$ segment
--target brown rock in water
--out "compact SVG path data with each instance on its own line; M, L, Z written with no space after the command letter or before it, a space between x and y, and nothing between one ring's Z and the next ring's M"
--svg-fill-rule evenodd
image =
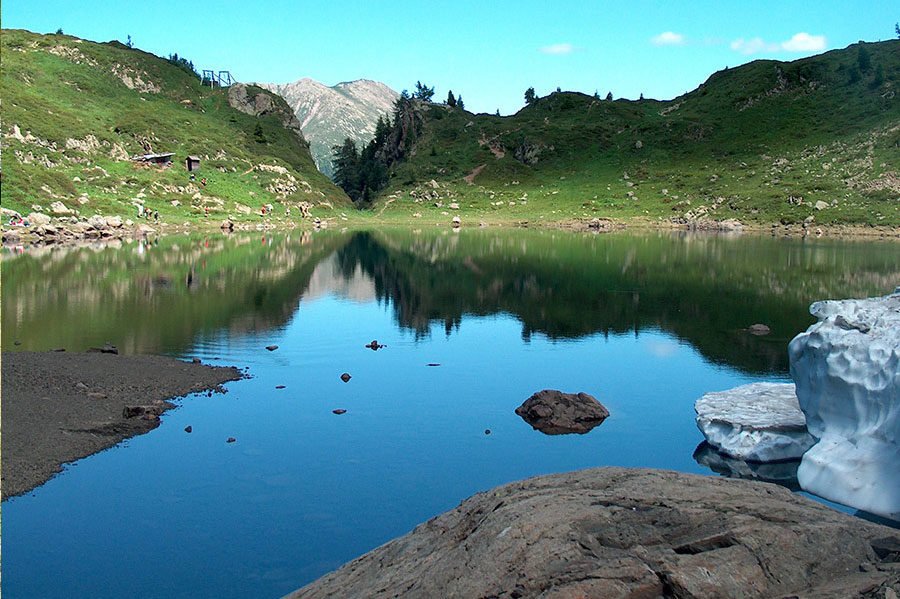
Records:
M416 527L413 531L370 552L288 596L293 598L358 597L378 596L389 597L703 597L885 597L900 581L895 563L889 563L891 553L874 549L886 545L882 538L899 539L898 531L845 514L770 484L647 469L600 468L528 479L472 496L456 508Z
M347 382L352 378L350 374L345 372L344 373L340 375L341 380L346 383Z
M277 350L279 346L275 345L270 345L265 347L265 349L269 351L273 351Z
M229 437L226 439L226 443L232 443L236 442L236 439L233 437Z
M332 410L332 412L337 415L341 415L346 413L348 411L345 409L336 409Z
M771 330L767 325L758 323L752 325L747 329L750 334L758 336L762 336L770 334Z
M373 350L377 350L386 347L385 345L381 344L376 340L372 340L370 343L365 346L365 347Z
M197 364L201 364L202 362L200 358L195 357L193 358L192 359L192 363Z
M124 406L122 415L125 418L143 417L148 416L152 419L152 417L158 417L164 410L163 406L157 405L148 406L146 405L141 405L137 406Z
M276 384L275 389L279 390L287 388L284 386L286 385L277 385Z
M192 433L192 426L189 425L185 427L184 430L187 433Z
M543 390L533 395L514 411L537 430L550 435L574 433L585 434L603 422L609 415L609 411L592 396L586 393L570 394L555 390Z

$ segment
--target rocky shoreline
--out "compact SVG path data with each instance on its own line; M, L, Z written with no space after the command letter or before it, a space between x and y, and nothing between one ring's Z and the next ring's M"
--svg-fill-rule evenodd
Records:
M30 352L2 352L2 499L31 491L62 470L62 464L74 461L115 445L124 439L145 433L159 426L161 413L176 406L166 400L197 392L224 392L223 383L241 378L241 373L234 367L217 367L185 362L162 356L143 355L125 356L108 353Z
M900 591L900 536L899 531L832 510L771 484L646 469L597 468L518 481L473 496L455 508L422 524L411 532L368 553L288 596L294 599L328 597L430 597L561 598L578 597L857 597L885 599Z

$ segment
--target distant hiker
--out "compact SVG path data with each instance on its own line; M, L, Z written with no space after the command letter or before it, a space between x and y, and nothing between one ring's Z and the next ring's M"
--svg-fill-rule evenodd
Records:
M194 174L192 174L194 173L190 174L190 181L193 182L197 179L196 178Z
M160 219L158 210L154 210L154 214L153 214L155 222L158 223Z
M208 218L209 216L209 208L210 207L206 206L204 208L204 216Z
M205 178L206 177L202 178L200 182L201 184L201 185L205 187L207 183L207 179Z

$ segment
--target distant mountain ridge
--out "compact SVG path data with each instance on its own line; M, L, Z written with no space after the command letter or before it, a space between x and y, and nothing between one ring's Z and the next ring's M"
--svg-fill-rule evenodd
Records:
M282 96L297 115L304 135L310 144L310 150L319 170L328 176L332 175L332 147L340 144L348 137L356 141L359 146L366 144L373 136L378 117L390 113L399 94L383 83L365 79L339 83L330 87L308 77L291 83L283 84L263 83L257 84Z

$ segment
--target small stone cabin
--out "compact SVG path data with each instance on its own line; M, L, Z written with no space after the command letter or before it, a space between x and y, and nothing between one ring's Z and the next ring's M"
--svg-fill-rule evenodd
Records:
M191 155L187 157L185 161L186 169L189 172L197 171L200 167L200 157Z

